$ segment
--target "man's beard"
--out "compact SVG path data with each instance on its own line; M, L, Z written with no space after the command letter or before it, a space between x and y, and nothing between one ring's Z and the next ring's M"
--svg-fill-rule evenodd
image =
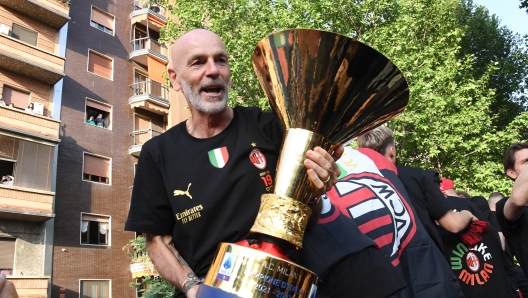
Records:
M190 103L194 107L199 111L208 114L216 114L222 111L227 107L228 95L228 91L230 87L230 80L226 83L220 78L216 78L205 83L199 84L198 90L200 90L205 86L212 84L223 85L223 96L220 98L213 98L209 97L205 99L202 99L199 92L197 92L185 81L181 79L180 83L182 87L182 91L186 98Z

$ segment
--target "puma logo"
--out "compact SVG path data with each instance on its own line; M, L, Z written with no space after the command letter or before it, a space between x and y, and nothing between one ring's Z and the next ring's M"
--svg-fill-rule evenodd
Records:
M191 184L190 182L186 191L178 190L174 190L174 196L182 195L186 195L187 196L191 199L192 199L192 197L189 192L189 191Z

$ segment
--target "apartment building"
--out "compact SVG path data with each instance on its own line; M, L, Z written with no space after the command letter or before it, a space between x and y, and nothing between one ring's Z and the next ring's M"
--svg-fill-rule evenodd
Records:
M131 262L121 248L137 235L132 232L124 232L124 225L128 213L134 174L143 143L165 131L184 117L182 99L167 86L164 73L169 62L168 48L158 42L161 27L167 23L168 12L154 1L137 0L75 0L71 3L66 52L67 61L64 72L62 111L57 171L57 186L55 204L55 222L51 297L65 298L92 297L136 297L137 293L128 284L135 279L149 273Z
M54 209L57 148L60 143L59 135L61 103L62 99L61 92L65 61L64 48L69 18L69 6L66 1L52 0L0 0L0 176L2 180L0 184L0 272L6 274L14 283L18 290L20 297L48 297L52 267L53 223L55 215Z

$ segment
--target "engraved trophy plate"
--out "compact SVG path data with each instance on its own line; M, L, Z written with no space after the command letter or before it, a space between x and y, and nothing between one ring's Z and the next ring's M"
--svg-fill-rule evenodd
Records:
M222 243L207 275L204 283L241 297L265 297L298 298L311 297L315 294L316 288L317 276L312 272L296 264L252 248L229 243Z

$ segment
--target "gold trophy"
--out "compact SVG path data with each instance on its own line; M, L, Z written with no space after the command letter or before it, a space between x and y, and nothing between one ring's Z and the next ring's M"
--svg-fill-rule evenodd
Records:
M252 57L253 64L261 85L285 132L284 139L278 163L273 194L262 194L260 211L250 232L287 243L296 248L301 248L303 236L311 210L306 204L313 198L313 188L303 163L306 151L319 146L328 151L336 144L346 144L354 138L389 120L403 111L408 101L409 91L404 76L394 64L377 51L351 38L333 33L316 30L294 29L274 33L259 41ZM222 243L207 275L204 284L241 297L277 297L292 298L315 297L317 277L314 273L284 258L256 249L232 243Z

